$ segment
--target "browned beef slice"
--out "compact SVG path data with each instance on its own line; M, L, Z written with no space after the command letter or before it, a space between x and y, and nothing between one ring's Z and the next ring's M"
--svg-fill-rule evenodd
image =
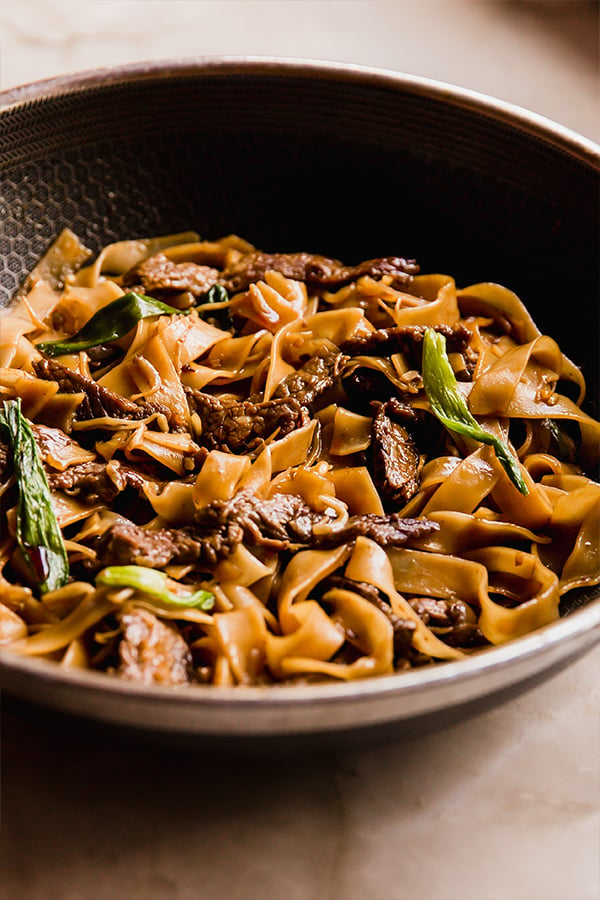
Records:
M128 465L121 465L113 467L112 472L107 471L107 464L101 461L89 461L71 466L61 472L50 471L47 476L51 489L63 491L70 496L78 497L90 503L102 502L109 505L115 497L127 487L132 487L138 490L142 489L144 482L142 475Z
M414 416L411 409L395 400L391 400L384 403L375 402L371 404L376 413L372 421L370 455L373 480L382 499L397 505L406 503L419 489L419 451L407 428L398 420L402 417L405 421Z
M282 437L305 424L309 417L309 411L321 395L333 386L346 360L335 345L324 347L295 372L286 377L277 388L271 400L265 402L257 393L244 401L229 400L201 391L190 389L186 391L190 409L198 414L202 422L202 433L198 440L207 448L229 450L234 453L251 451L267 438L277 433L277 437Z
M53 359L41 359L33 363L35 374L40 378L58 383L60 391L64 393L85 393L84 398L76 411L76 420L86 420L108 416L120 419L139 420L160 412L170 419L172 413L163 405L145 402L138 404L101 386L93 380L72 370Z
M350 356L390 356L394 353L402 352L420 363L420 350L426 330L430 326L415 325L411 326L395 326L387 328L378 329L366 335L347 340L341 346L342 352ZM448 352L462 352L470 342L471 332L464 324L450 325L441 324L432 326L436 332L440 333L445 337Z
M441 599L429 597L416 597L409 601L412 607L423 621L427 625L435 631L439 631L439 636L447 643L453 646L476 646L486 642L477 624L477 617L473 610L463 601L456 599Z
M190 649L175 627L160 620L149 611L142 609L136 609L121 615L121 622L123 636L119 644L120 663L117 672L123 679L149 684L179 685L189 683L192 662Z
M301 499L282 495L271 501L265 501L245 494L230 501L213 503L198 512L195 524L186 528L151 530L129 523L117 523L94 543L101 565L120 565L133 563L161 569L170 564L182 564L213 565L227 556L247 537L254 543L280 549L288 545L289 537L285 526L298 509L298 500L304 509ZM304 527L305 541L310 535L310 528L301 522L298 527Z
M123 277L123 284L127 286L141 285L146 293L165 295L189 291L195 296L200 296L208 291L211 286L217 283L220 273L217 269L192 262L175 263L163 254L159 253L146 259L127 272Z
M196 534L205 535L228 532L232 524L237 524L241 530L244 537L257 544L274 549L284 549L290 542L301 543L310 543L315 514L300 497L292 494L278 494L268 500L251 494L243 493L228 501L217 501L204 508L197 511L194 530ZM321 521L327 517L319 516Z
M267 499L250 494L241 493L228 501L217 501L202 509L197 511L193 532L197 537L207 537L215 533L223 534L233 526L238 525L247 541L278 550L292 546L330 547L354 540L360 536L366 536L385 546L397 546L405 543L412 538L430 533L438 527L435 523L422 519L402 519L396 514L387 516L361 515L350 517L344 526L327 529L330 519L327 515L315 512L299 496L290 494L277 494Z
M168 529L152 530L127 522L118 522L109 529L99 538L92 541L101 565L115 565L136 564L156 568L163 568L172 563L188 564L198 562L202 553L202 544L184 529Z
M378 608L388 619L393 627L394 639L394 659L404 659L410 650L413 636L416 629L416 623L411 619L407 619L395 614L391 606L377 588L372 584L352 580L343 575L333 574L326 579L322 586L324 595L331 588L341 588L358 594Z
M410 518L404 518L394 513L389 515L380 516L372 514L368 515L359 515L350 517L346 525L338 530L332 530L329 534L315 535L314 545L322 547L334 546L339 543L351 541L360 536L367 537L382 546L402 546L412 539L429 534L438 528L437 524L426 519Z
M41 455L44 460L48 457L54 457L58 459L68 459L71 453L82 449L80 444L74 439L66 434L60 429L55 427L51 427L41 424L30 422L30 426L33 432L36 443Z
M293 398L304 407L311 409L319 397L332 387L342 371L347 358L333 345L323 347L320 352L312 357L295 372L284 378L273 394L273 399L284 399Z
M323 528L331 522L328 516L315 512L297 495L279 494L267 499L243 493L227 501L216 501L197 512L195 522L186 528L151 530L129 523L117 523L94 543L101 565L139 564L159 569L171 564L213 565L230 554L243 540L274 550L306 546L326 548L353 541L361 535L370 538L383 546L401 546L411 539L427 535L438 528L437 524L425 519L403 519L395 513L388 516L366 515L350 517L344 527Z
M386 275L392 275L395 284L406 285L420 269L415 261L397 257L388 257L368 260L355 266L347 266L338 260L305 252L274 254L255 252L244 256L238 261L225 268L220 277L220 282L231 292L244 291L250 284L262 279L267 271L275 270L287 277L307 283L309 287L336 288L348 283L364 275L380 278Z
M308 415L305 409L293 398L256 402L252 400L239 401L223 399L199 390L188 389L186 392L191 410L199 414L202 424L202 433L198 440L205 448L223 450L235 453L244 453L252 451L263 441L276 433L278 437L282 437L304 424L308 421Z
M351 591L357 594L379 608L382 603L389 606L382 598L381 594L377 587L369 583L353 580L339 573L335 573L327 577L320 585L320 590L324 595L329 589L336 588Z

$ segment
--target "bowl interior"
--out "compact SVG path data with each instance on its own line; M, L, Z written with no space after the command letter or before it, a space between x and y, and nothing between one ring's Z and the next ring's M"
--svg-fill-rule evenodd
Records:
M5 99L0 119L0 303L6 303L57 232L67 224L94 250L113 239L195 229L208 238L235 231L264 250L308 250L336 256L350 263L381 254L416 257L423 270L452 273L460 285L486 280L507 284L526 301L543 331L560 335L562 348L594 376L598 344L599 162L506 110L415 79L318 65L224 62L124 68L56 82Z

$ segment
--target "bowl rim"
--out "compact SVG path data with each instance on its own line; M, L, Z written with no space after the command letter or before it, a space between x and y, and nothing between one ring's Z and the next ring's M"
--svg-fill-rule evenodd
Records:
M90 691L99 690L113 697L133 696L141 700L162 700L180 706L223 706L250 709L265 706L287 707L292 702L296 707L317 701L324 703L368 700L374 696L427 694L450 682L454 685L476 682L486 674L493 674L514 664L550 655L557 649L566 651L581 639L586 638L586 650L600 642L600 593L593 600L566 616L523 636L499 645L482 648L463 659L412 670L356 680L287 685L235 686L193 685L175 688L127 681L96 670L62 668L58 663L41 658L22 656L12 653L7 645L0 648L0 681L3 672L10 671L39 679L45 683L60 683L67 686L76 686Z
M54 689L82 691L82 708L87 694L145 704L172 704L174 713L228 708L245 716L262 709L304 708L319 703L326 709L334 705L361 704L378 698L397 704L397 715L411 714L401 708L401 698L408 698L410 709L422 698L431 701L440 690L463 686L472 697L486 694L485 675L493 679L518 663L533 663L545 669L559 657L578 654L600 642L600 591L595 587L596 596L571 614L525 636L476 652L468 658L422 669L354 681L253 687L221 687L197 684L183 690L156 685L142 685L114 678L100 671L63 669L56 662L14 655L7 647L0 647L0 683L18 681L37 682L47 694ZM164 59L79 70L0 91L0 116L26 106L121 83L194 77L271 77L321 79L345 84L382 87L436 100L495 119L554 146L600 172L600 144L535 112L477 91L430 78L377 67L318 60L255 56L201 56L182 59ZM169 727L184 731L189 720L174 723L170 716ZM287 725L282 722L282 733L295 724Z
M0 91L0 115L25 105L121 83L131 83L151 80L200 76L207 77L239 75L247 77L262 76L299 77L359 84L386 86L473 110L513 126L518 126L600 169L600 144L557 121L512 102L495 97L486 93L441 80L388 68L309 58L254 55L201 55L196 57L166 58L76 70L19 85Z

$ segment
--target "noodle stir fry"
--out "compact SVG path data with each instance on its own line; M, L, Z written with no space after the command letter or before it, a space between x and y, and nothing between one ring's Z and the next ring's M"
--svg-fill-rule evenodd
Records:
M16 654L46 657L65 667L87 667L141 683L243 685L359 679L457 659L529 633L557 619L562 594L599 583L600 485L586 475L597 464L600 424L584 412L585 378L552 338L540 333L522 301L506 287L486 282L459 289L450 275L421 275L416 261L390 256L350 265L312 253L264 253L235 235L209 242L192 233L107 245L94 260L72 232L62 232L0 321L0 498L3 529L0 547L0 644Z

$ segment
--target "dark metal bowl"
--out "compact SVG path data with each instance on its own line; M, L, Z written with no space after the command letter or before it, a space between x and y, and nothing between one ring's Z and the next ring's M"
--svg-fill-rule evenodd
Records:
M501 282L523 297L541 330L558 337L564 351L582 366L591 389L588 409L597 409L598 369L599 203L600 148L568 130L528 112L475 93L428 80L378 70L311 62L256 59L202 59L104 69L55 79L0 93L0 305L8 302L53 237L68 225L95 251L110 240L195 229L208 238L235 231L266 251L308 250L338 257L349 263L380 255L415 256L424 271L448 272L462 285L484 280ZM229 748L311 746L433 727L511 696L566 665L600 640L600 592L595 588L569 598L560 621L505 646L486 650L464 661L358 683L260 689L161 689L128 684L99 673L64 671L51 663L0 654L0 684L8 693L53 710L168 738L179 737Z

